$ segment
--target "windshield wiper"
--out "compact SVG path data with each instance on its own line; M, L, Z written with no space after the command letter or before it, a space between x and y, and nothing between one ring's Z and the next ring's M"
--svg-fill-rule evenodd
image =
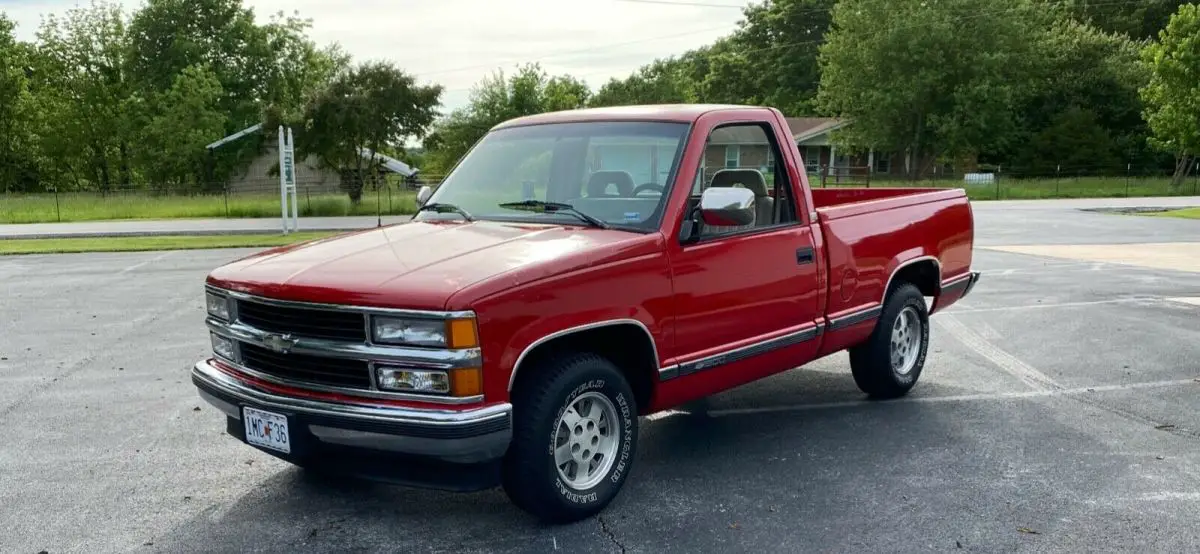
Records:
M453 204L445 203L432 203L421 206L416 212L431 211L439 213L456 213L462 216L468 222L474 221L474 218L467 212L461 208Z
M510 209L536 209L545 212L566 212L571 214L595 227L607 230L610 226L603 221L579 210L570 204L555 202L548 202L537 200L524 200L526 201L503 203L498 207Z

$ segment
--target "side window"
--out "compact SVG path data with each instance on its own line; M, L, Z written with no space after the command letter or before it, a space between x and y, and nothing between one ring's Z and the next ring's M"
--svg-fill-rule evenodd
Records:
M750 189L755 195L755 220L749 225L733 227L702 226L701 236L711 236L798 222L790 181L782 163L782 155L766 124L739 124L719 127L711 132L706 143L703 157L692 192L693 206L698 205L700 195L707 189L713 187L737 187Z

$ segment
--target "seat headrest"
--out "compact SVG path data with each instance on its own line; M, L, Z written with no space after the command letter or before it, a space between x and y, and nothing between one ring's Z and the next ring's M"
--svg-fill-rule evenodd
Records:
M628 172L620 170L600 170L591 174L586 189L587 195L595 197L600 196L613 196L607 192L609 185L616 185L619 196L631 196L634 188L634 181L632 175Z
M765 179L761 172L755 169L721 169L714 174L710 185L712 187L730 187L739 184L753 192L756 197L764 197L768 196L768 192Z

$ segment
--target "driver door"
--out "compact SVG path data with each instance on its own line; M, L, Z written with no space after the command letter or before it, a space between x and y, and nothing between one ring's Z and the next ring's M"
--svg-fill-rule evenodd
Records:
M815 356L819 342L820 280L812 231L800 201L797 169L780 154L779 141L791 139L777 137L770 123L754 121L711 126L686 210L693 210L705 190L711 187L741 187L751 189L755 197L755 218L749 225L714 227L701 225L697 235L672 241L671 262L675 295L676 328L675 341L680 377L708 371L713 376L706 382L723 387L756 379L764 375L803 364Z

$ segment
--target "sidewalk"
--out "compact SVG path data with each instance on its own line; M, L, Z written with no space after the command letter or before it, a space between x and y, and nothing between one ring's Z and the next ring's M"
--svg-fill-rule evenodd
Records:
M282 233L282 223L280 218L263 218L259 219L193 219L98 221L65 223L0 224L0 239L29 238L58 238L124 236L201 235L236 234L273 234ZM350 217L316 217L299 219L299 231L345 231L376 227L378 223L377 216L354 216ZM381 222L385 225L408 221L412 216L384 216Z

